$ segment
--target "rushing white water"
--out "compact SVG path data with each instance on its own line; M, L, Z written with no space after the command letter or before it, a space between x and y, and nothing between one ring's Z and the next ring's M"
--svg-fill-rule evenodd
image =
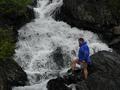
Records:
M19 64L24 69L28 76L29 81L29 85L24 87L16 87L12 89L15 90L47 90L46 88L46 84L49 79L56 77L58 73L68 67L69 61L70 63L70 58L66 57L67 56L71 57L70 56L70 51L77 48L78 46L78 42L77 42L79 37L84 37L87 42L90 48L90 50L91 54L92 54L98 51L105 50L110 50L110 48L105 44L100 41L97 35L89 31L86 31L80 30L76 28L72 28L67 24L65 22L59 21L55 21L52 17L55 13L55 12L59 10L59 9L63 3L62 0L38 0L38 3L37 8L34 8L36 16L36 18L33 22L29 23L23 27L19 30L19 40L16 45L17 48L16 49L15 59ZM54 61L52 57L52 53L56 50L57 47L61 47L63 56L64 55L65 60L62 62L67 62L63 68L62 69L62 70L58 68L58 66Z

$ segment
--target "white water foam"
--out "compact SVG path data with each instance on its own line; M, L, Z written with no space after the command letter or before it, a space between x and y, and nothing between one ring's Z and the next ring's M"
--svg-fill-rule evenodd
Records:
M29 81L29 85L24 87L16 87L12 89L15 90L47 90L46 85L47 81L52 78L57 76L57 75L61 70L56 67L58 67L51 57L51 54L55 51L57 47L61 47L63 55L68 55L70 58L70 51L74 49L78 48L78 42L77 42L79 37L84 37L87 42L90 48L91 55L99 51L104 50L110 51L111 50L106 44L101 42L96 34L93 33L89 31L86 31L80 30L76 28L72 28L67 24L65 22L59 21L55 21L52 17L55 13L55 11L59 9L63 3L62 0L51 0L53 1L45 0L38 0L38 3L37 8L34 8L36 16L36 19L32 22L29 23L21 28L18 33L19 33L19 40L16 45L15 55L15 59L18 63L24 69L28 76ZM70 62L69 58L66 62ZM66 65L66 68L70 66ZM64 66L64 68L63 71L65 68Z

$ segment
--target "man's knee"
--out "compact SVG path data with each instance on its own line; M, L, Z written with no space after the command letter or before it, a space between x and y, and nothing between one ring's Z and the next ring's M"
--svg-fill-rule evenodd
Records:
M78 61L77 60L73 60L73 63L77 63Z

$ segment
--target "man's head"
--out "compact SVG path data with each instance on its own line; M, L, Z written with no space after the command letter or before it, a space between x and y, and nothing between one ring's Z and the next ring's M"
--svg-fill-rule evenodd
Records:
M84 41L84 39L83 38L79 38L78 40L79 44L80 47L81 45Z

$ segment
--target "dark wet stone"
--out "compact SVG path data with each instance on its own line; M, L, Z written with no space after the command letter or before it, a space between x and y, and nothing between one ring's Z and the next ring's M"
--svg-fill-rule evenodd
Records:
M5 58L7 59L0 59L0 87L1 89L0 90L11 90L11 87L16 86L24 86L26 83L27 79L27 75L26 74L22 69L14 60L10 58Z
M58 81L60 80L57 78L49 81L48 84L48 90L55 90L57 88L61 88L60 90L62 90L62 88L60 85L62 84L62 85L66 84L68 85L74 83L76 88L76 90L120 90L120 69L119 71L120 67L120 55L119 55L115 52L113 52L101 51L91 56L92 62L93 63L90 67L89 65L88 72L89 70L89 75L87 80L82 80L84 79L80 80L78 78L76 82L74 78L70 79L72 78L67 78L67 80L65 77L61 79L63 80ZM66 77L71 77L67 75L66 75ZM80 73L80 71L78 74L79 77ZM66 82L70 82L69 84ZM75 78L77 77L75 76L74 76ZM72 73L71 76L72 77Z

